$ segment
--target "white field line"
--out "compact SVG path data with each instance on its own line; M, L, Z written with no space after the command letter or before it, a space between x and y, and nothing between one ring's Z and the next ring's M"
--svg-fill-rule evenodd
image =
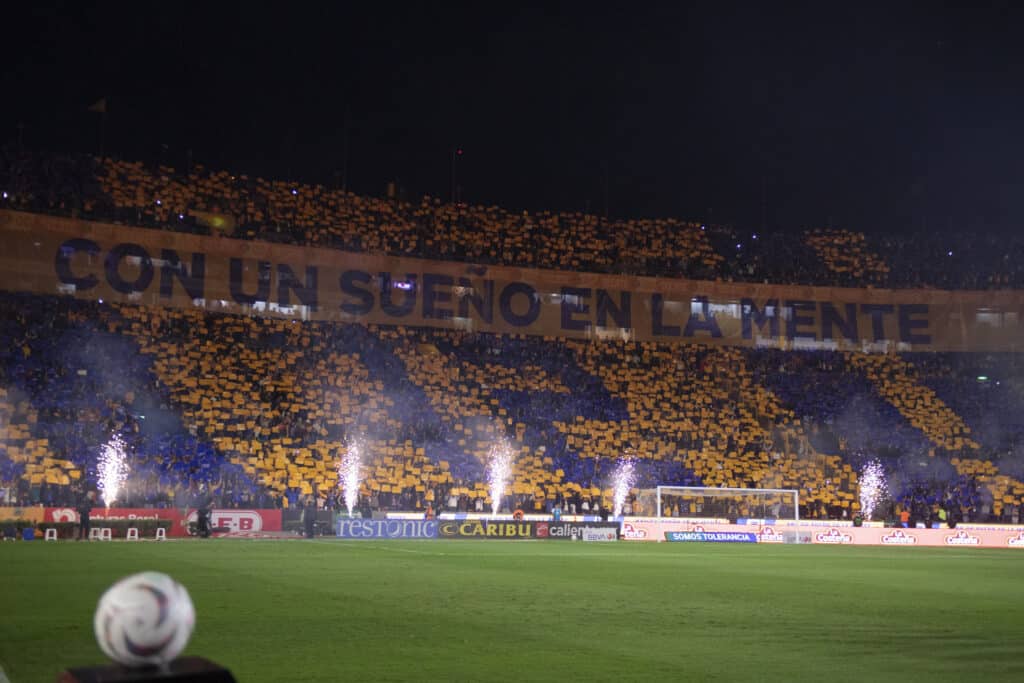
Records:
M478 559L496 557L617 557L622 558L628 556L621 552L593 551L589 548L583 552L574 552L574 549L566 548L560 552L556 551L550 544L545 546L546 550L539 552L529 552L521 550L514 552L474 552L468 547L465 552L437 551L393 547L386 542L378 542L366 540L353 540L349 539L329 540L314 540L314 543L337 546L355 550L359 549L430 556L469 557ZM509 542L517 545L525 542L521 540ZM473 545L473 540L458 542ZM430 543L424 540L424 544Z

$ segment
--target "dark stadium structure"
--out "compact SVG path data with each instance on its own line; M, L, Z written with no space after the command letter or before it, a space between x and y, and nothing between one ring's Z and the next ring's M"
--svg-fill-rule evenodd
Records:
M281 310L219 311L209 305L182 307L10 286L0 298L0 505L69 505L95 483L95 449L115 433L127 443L133 470L123 500L129 506L185 506L206 495L222 507L294 507L309 494L338 507L336 463L341 443L363 434L370 456L360 505L391 511L470 510L488 495L482 460L495 439L507 438L518 455L508 507L546 513L554 504L608 503L608 474L624 451L639 456L639 488L663 484L800 489L803 517L845 518L858 512L858 472L869 459L881 462L890 479L891 498L881 515L894 515L897 506L927 512L939 504L957 508L965 521L1017 521L1024 490L1024 371L1017 349L974 351L734 346L702 338L673 342L628 338L587 339L359 321L313 320ZM430 199L412 203L195 167L184 171L104 158L44 155L6 147L0 155L0 208L11 226L27 215L123 226L144 235L157 231L214 237L238 251L257 243L462 264L473 273L504 267L707 282L854 288L868 297L890 289L909 297L978 290L1013 298L1024 286L1024 237L991 239L962 233L884 236L834 229L768 235L677 219L617 220L576 213L528 213Z

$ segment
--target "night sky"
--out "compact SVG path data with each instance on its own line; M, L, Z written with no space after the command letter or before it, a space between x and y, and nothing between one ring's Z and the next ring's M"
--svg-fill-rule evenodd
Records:
M453 149L462 148L455 175L465 201L514 209L606 212L614 217L669 216L775 230L829 226L871 231L922 229L1017 230L1024 220L1024 11L1009 3L953 9L933 3L696 4L572 3L557 9L485 2L459 7L445 3L338 3L326 9L303 4L135 3L130 5L28 2L4 9L0 121L0 140L56 152L97 152L100 116L86 111L91 103L107 97L106 152L118 157L184 166L187 148L206 166L273 178L345 185L354 192L381 195L387 182L395 180L411 200L425 194L449 198Z

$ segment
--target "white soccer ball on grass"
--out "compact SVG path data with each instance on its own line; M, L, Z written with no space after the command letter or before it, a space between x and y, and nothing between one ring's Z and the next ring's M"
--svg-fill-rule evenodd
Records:
M127 666L165 665L173 660L185 647L193 630L195 619L194 607L186 588L166 574L150 571L132 575L122 579L109 588L100 599L94 618L94 630L100 648L114 661Z

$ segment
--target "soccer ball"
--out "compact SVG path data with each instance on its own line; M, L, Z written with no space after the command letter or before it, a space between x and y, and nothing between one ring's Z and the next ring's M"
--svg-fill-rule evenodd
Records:
M109 588L101 597L94 616L94 630L99 645L103 652L116 662L128 666L163 665L173 660L185 647L192 633L195 617L193 604L185 588L166 574L155 572L142 572L122 579Z

